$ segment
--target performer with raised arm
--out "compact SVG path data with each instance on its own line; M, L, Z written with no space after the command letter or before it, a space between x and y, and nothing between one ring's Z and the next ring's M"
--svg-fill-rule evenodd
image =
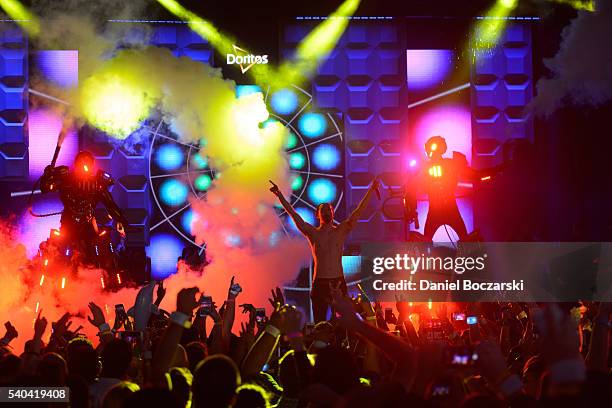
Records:
M293 220L298 230L308 239L314 261L314 272L313 283L310 294L312 302L315 323L325 320L328 308L331 304L331 288L339 289L346 295L347 289L342 266L343 247L347 236L355 226L361 214L367 205L373 191L378 191L379 182L376 177L358 205L348 218L337 225L334 225L334 209L330 203L322 203L317 207L316 214L319 221L319 226L315 227L304 221L282 194L277 185L271 181L272 186L269 190L277 196L282 206Z

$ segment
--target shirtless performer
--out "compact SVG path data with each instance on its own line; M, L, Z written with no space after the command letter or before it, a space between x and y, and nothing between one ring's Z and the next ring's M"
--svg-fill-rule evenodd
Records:
M346 296L347 288L342 267L342 261L343 247L347 236L356 224L367 204L373 192L378 190L379 182L376 177L361 201L348 218L336 226L334 222L334 211L332 205L328 203L322 203L317 208L316 214L319 221L319 226L315 227L304 221L285 198L276 184L271 181L272 186L269 190L277 196L284 209L293 220L297 228L309 241L314 261L314 272L313 283L310 294L312 302L315 323L326 320L327 311L331 304L331 289L338 289Z

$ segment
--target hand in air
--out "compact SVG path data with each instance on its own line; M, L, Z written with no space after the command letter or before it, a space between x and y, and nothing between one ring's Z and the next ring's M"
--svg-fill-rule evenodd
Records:
M275 183L270 180L269 181L272 186L270 189L271 192L278 197L279 196L282 194L279 188Z

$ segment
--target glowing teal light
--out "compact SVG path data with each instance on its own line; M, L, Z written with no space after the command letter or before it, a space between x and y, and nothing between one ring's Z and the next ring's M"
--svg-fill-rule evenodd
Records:
M320 170L327 171L337 168L340 163L340 153L337 147L329 144L323 144L316 147L313 152L313 161L316 167L318 167Z
M323 203L328 203L332 202L336 198L337 192L337 187L331 180L319 178L310 183L308 187L308 196L313 203L317 205Z
M202 157L200 154L195 154L192 158L192 163L195 168L199 170L208 167L208 162L207 158Z
M305 157L302 153L297 152L291 154L289 160L290 167L294 169L300 169L304 167L305 163L306 162Z
M276 123L279 123L279 121L275 119L268 119L263 123L263 127L266 128L267 128L272 125Z
M197 190L204 191L211 187L212 181L210 175L206 174L202 174L196 178L194 184Z
M288 135L286 143L286 149L292 149L296 147L298 142L297 136L292 132Z
M323 114L311 112L302 115L298 122L298 126L302 134L310 138L314 138L322 136L325 132L327 127L327 123Z
M167 205L172 206L176 206L184 204L187 200L188 194L188 190L187 186L178 180L174 179L170 179L163 182L160 187L160 197L162 202Z
M184 154L182 149L178 146L174 144L165 144L157 149L155 156L155 161L158 166L162 169L168 171L177 169L183 165L184 159Z
M298 103L298 98L295 92L289 89L281 89L273 94L271 98L271 106L275 112L281 115L288 115L292 113L297 109Z
M301 175L297 175L294 179L291 186L293 191L299 190L301 189L304 183L304 181Z
M236 88L236 95L238 98L255 93L261 93L262 91L260 87L256 85L237 85Z

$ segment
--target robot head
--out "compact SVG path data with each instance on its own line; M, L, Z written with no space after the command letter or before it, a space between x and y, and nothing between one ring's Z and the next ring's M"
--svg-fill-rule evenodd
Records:
M93 155L89 152L85 151L80 151L77 155L74 162L74 171L78 174L84 177L89 177L94 175L94 165L95 163Z
M429 138L425 144L425 150L428 158L438 158L442 156L447 150L447 146L446 142L444 138L440 136L434 136Z
M320 224L326 224L331 223L334 217L334 211L332 205L329 203L321 203L317 208L316 214Z

